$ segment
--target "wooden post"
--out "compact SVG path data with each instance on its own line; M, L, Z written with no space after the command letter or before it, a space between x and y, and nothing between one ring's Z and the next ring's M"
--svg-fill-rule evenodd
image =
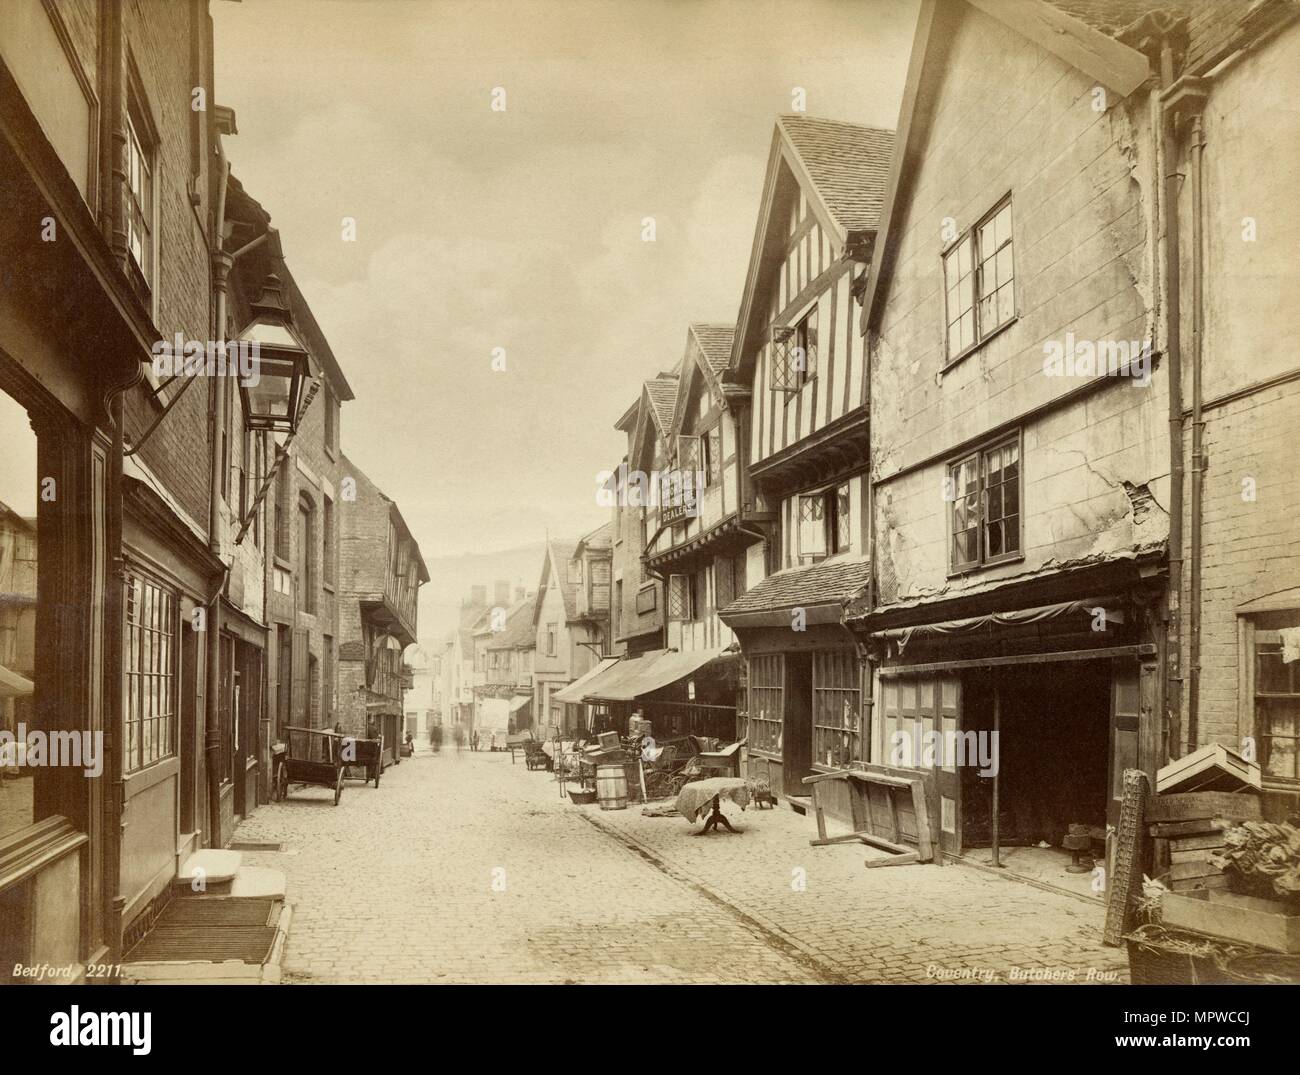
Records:
M995 675L993 683L993 728L995 756L997 763L993 776L991 830L992 854L992 865L999 868L1003 865L1000 861L999 826L1000 805L999 801L1000 783L1000 688Z

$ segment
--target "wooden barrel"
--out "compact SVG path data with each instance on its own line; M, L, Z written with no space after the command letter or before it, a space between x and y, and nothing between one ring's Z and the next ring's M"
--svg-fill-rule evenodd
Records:
M624 809L627 805L627 780L623 765L618 764L602 764L598 766L596 776L597 798L600 808L604 810Z

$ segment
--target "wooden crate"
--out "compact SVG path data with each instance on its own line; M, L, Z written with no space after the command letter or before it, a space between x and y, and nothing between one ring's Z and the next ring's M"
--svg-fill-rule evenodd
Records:
M1167 927L1186 929L1287 954L1300 953L1300 911L1291 911L1279 902L1218 890L1187 893L1167 892L1161 896L1161 924Z
M1257 820L1262 817L1260 797L1251 793L1233 793L1209 791L1160 795L1150 798L1146 806L1145 822L1179 822L1200 819Z
M1244 788L1260 789L1261 785L1260 766L1219 744L1209 744L1162 767L1157 773L1156 788L1158 794L1181 792L1188 793L1201 790L1231 792Z

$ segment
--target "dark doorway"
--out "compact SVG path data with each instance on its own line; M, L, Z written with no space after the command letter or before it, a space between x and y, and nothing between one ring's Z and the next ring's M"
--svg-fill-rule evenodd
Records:
M782 744L784 793L789 796L809 796L808 788L802 782L804 777L811 775L812 741L812 658L810 653L787 653L784 657L785 662L783 743Z
M963 731L992 732L996 691L1000 732L997 743L999 845L1008 847L1047 844L1058 848L1071 823L1105 828L1108 791L1107 772L1111 698L1111 670L1107 662L1061 662L965 675ZM978 765L962 767L962 783L964 844L971 848L991 845L993 777L979 775Z

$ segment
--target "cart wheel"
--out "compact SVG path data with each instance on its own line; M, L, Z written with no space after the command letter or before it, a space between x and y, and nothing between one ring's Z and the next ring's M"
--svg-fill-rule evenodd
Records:
M374 786L377 790L379 786L380 780L382 773L382 762L375 765L374 780Z
M334 805L337 806L340 800L344 782L344 770L340 768L336 781Z
M288 790L288 784L287 769L282 763L277 770L277 776L275 784L276 797L276 801L283 801L287 798Z

